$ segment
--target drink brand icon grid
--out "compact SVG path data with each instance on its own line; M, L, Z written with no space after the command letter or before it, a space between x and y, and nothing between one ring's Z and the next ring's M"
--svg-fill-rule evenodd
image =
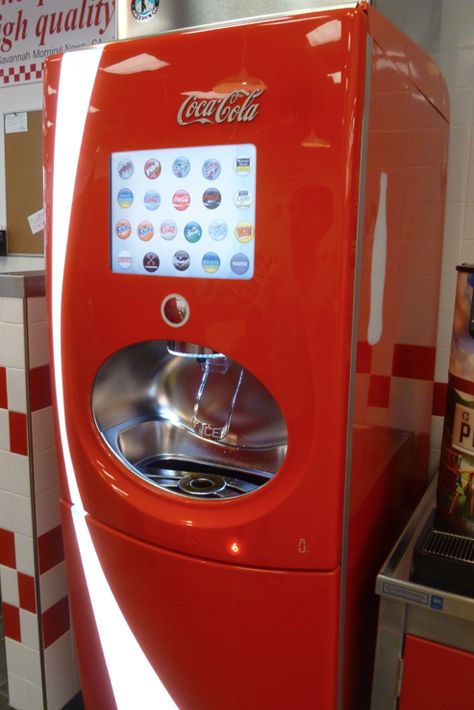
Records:
M227 145L148 150L113 153L111 157L111 269L115 273L202 278L251 279L254 271L256 199L256 147L251 144Z

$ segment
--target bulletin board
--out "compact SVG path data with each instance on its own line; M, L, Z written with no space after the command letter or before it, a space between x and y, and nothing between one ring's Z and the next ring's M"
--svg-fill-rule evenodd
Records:
M31 111L21 114L6 114L4 121L6 187L7 246L9 254L44 254L44 230L39 228L43 203L42 164L42 111ZM15 117L19 118L15 125Z

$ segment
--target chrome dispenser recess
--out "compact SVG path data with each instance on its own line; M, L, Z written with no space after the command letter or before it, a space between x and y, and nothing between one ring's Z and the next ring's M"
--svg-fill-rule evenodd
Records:
M287 431L285 421L280 409L270 393L250 372L224 354L194 344L175 341L148 341L129 346L111 356L98 371L92 394L92 412L99 431L116 456L135 474L161 489L198 500L215 500L231 498L253 492L271 480L281 467L287 448Z

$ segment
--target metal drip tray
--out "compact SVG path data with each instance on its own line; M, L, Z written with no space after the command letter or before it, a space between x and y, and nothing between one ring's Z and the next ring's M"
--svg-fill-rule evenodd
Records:
M111 447L131 470L150 483L170 492L198 499L217 499L230 498L253 492L272 479L285 455L286 447L250 450L202 439L186 429L163 420L132 421L102 433Z
M151 482L171 492L202 499L229 498L252 492L268 481L271 475L260 472L253 472L223 468L219 469L195 461L169 460L158 458L135 466L141 475Z
M474 538L468 538L464 536L439 530L431 530L423 544L422 550L426 553L456 560L474 565Z
M474 538L443 529L438 524L436 512L434 510L415 546L411 578L417 583L428 585L470 597L474 597Z

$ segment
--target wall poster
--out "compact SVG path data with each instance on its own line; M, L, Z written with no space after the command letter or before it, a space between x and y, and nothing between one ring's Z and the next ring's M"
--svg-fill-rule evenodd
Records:
M41 81L44 58L78 47L110 41L115 37L115 0L36 0L0 0L0 87L12 86L26 83Z

